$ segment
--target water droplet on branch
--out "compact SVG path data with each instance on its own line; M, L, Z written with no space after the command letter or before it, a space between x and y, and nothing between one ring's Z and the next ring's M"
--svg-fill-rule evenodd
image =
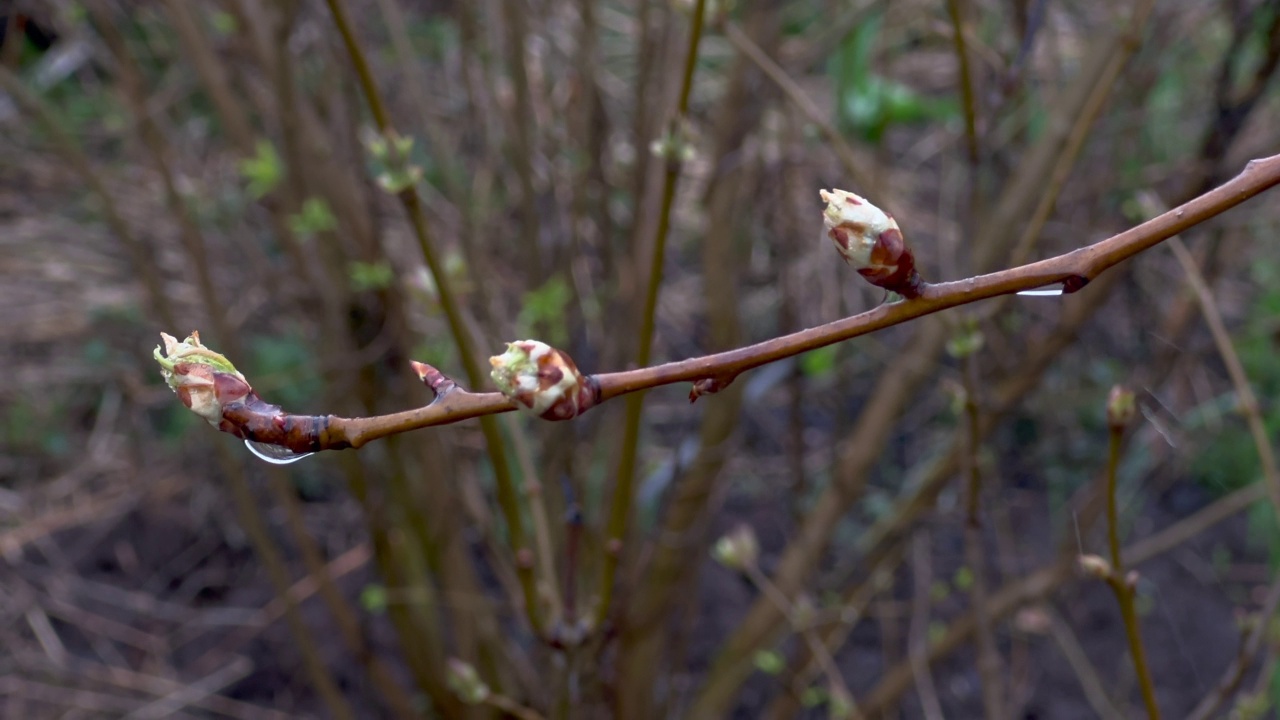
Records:
M267 443L257 442L245 439L244 443L251 453L266 462L278 465L285 465L293 463L315 454L314 452L298 453L284 447Z

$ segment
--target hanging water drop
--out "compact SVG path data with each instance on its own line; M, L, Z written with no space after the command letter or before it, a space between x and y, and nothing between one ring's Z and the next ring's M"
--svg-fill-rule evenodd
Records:
M1057 288L1051 288L1019 291L1016 295L1027 296L1060 296L1064 294L1064 290L1061 287Z
M315 454L314 452L297 453L282 446L254 441L246 439L244 443L250 452L262 460L272 464L285 465L293 463Z

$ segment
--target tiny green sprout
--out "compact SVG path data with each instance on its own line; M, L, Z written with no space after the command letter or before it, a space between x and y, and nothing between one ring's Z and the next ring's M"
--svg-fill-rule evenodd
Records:
M289 216L289 224L292 231L298 236L309 237L321 232L333 231L337 226L336 219L328 205L321 197L309 197L302 205L299 212Z
M1261 720L1266 717L1272 706L1272 702L1267 692L1261 691L1254 693L1244 693L1240 695L1233 710L1228 717L1232 720Z
M678 124L672 124L665 133L650 144L650 150L653 155L671 165L677 165L691 161L696 157L696 153L688 124L683 122Z
M819 706L827 700L828 696L826 688L819 686L812 686L805 689L801 694L801 704L806 708L811 708Z
M491 693L490 689L473 666L458 658L451 658L447 664L447 686L465 703L471 705L479 704L488 699Z
M385 586L375 583L364 586L360 594L360 604L366 611L375 614L380 614L386 611L388 603L388 594Z
M984 345L985 340L983 334L974 321L971 319L947 341L946 349L949 355L954 358L960 360L970 357L980 351Z
M273 144L266 140L260 140L255 146L255 156L240 160L238 168L241 174L247 181L246 192L254 199L260 199L274 190L284 178L284 165Z
M233 14L223 11L218 11L211 14L211 23L215 33L221 37L226 37L232 35L237 29L237 22Z
M356 291L381 290L390 286L394 277L393 270L386 261L380 261L369 263L356 261L350 264L349 269L352 286Z
M415 141L411 136L403 136L391 130L382 135L371 131L365 134L364 143L376 165L375 178L379 186L389 193L398 194L416 185L423 177L423 169L410 161Z
M785 661L779 653L773 650L759 650L753 655L753 660L756 668L765 674L776 675L780 673L785 669L786 665Z
M713 559L731 570L744 571L754 566L758 559L759 547L754 531L749 525L744 523L738 525L729 533L718 539L713 547L711 552Z
M1117 384L1110 391L1107 403L1107 421L1110 428L1114 433L1122 430L1131 424L1136 414L1136 398L1134 392Z

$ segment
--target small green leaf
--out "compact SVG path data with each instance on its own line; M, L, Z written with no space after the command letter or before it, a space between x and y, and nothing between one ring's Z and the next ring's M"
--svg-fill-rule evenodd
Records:
M384 260L370 263L356 261L350 264L349 271L353 287L356 291L379 290L389 287L395 276L389 263Z
M827 700L827 692L825 688L821 686L811 686L803 691L801 695L801 703L806 708L812 708L822 704Z
M369 584L364 587L360 594L360 604L366 611L375 614L379 614L385 611L388 603L388 594L386 588L379 584Z
M214 32L221 37L227 37L236 32L238 26L235 17L230 13L223 11L215 11L211 17L211 21Z
M835 344L803 354L800 358L800 370L807 377L818 377L828 374L834 370L838 353L838 348Z
M523 335L542 336L552 346L564 345L567 341L566 311L572 298L571 288L558 274L552 277L540 287L525 294L517 320L517 325Z
M322 198L310 197L303 204L299 212L289 217L290 227L297 236L309 237L321 232L329 231L336 228L336 219L327 204Z
M754 661L756 668L765 673L771 675L776 675L782 672L785 668L785 661L780 654L771 650L758 650L754 656Z
M261 140L256 144L256 153L253 157L242 159L239 164L240 173L247 181L246 191L253 199L259 199L273 191L283 179L284 169L282 161L274 146L269 141Z

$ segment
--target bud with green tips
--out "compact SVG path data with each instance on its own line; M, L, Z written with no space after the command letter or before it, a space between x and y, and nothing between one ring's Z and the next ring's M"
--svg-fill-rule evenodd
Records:
M740 524L730 532L717 540L711 551L712 557L719 563L732 570L743 571L755 566L759 553L759 545L753 529L748 524Z
M1120 385L1116 385L1110 391L1107 404L1107 420L1109 428L1113 431L1118 432L1124 430L1133 420L1136 414L1136 396L1132 391Z
M415 140L411 137L400 135L393 130L389 130L384 134L368 133L365 139L366 148L379 167L376 173L376 180L379 186L389 193L398 194L416 185L423 178L423 169L410 161Z
M184 405L215 427L221 427L223 407L242 401L253 391L244 377L226 357L202 345L198 333L193 331L186 339L180 342L173 336L161 333L164 344L164 353L158 345L152 354L161 367L162 376Z
M474 705L484 702L489 698L491 693L490 689L472 665L458 658L451 658L447 664L447 685L465 704Z
M567 354L540 341L526 340L508 343L506 353L489 358L492 366L491 376L500 391L536 416L549 420L566 420L576 417L599 402L599 386L593 379L582 374Z
M846 261L853 265L858 272L872 284L908 298L920 296L925 283L916 271L913 254L893 217L865 199L853 193L837 189L832 191L820 190L820 196L827 205L823 215L825 234L830 238Z

